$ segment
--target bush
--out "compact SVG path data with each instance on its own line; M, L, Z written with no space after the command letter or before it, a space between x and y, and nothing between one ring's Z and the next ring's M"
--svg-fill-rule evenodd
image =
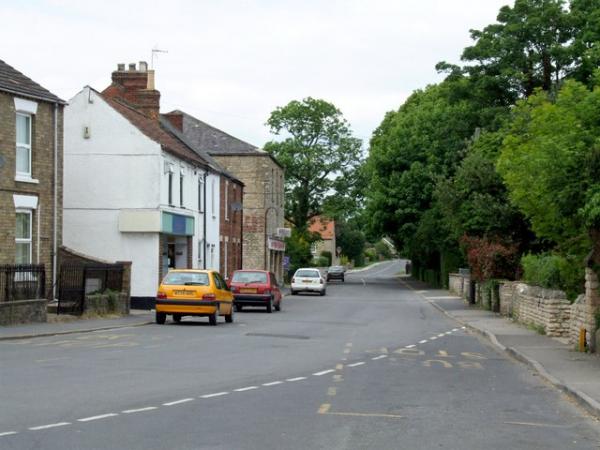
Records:
M464 236L461 239L461 244L465 247L472 278L479 282L492 279L514 279L515 272L518 265L517 250L516 245L507 245L499 242L495 242L484 238Z
M379 256L383 257L385 259L390 259L392 256L391 252L389 248L383 241L380 241L375 244L375 250Z
M371 261L375 261L377 258L377 253L375 249L371 247L364 250L364 257L368 258Z
M331 266L332 264L332 252L328 251L322 251L320 256L323 258L327 258L328 264L327 262L327 266Z
M329 260L327 257L321 256L319 257L314 259L313 263L312 265L316 267L329 267Z
M552 254L547 254L537 255L529 254L521 257L521 263L523 270L523 280L527 283L550 289L555 289L562 290L566 293L569 300L574 301L579 294L583 292L584 288L584 272L583 265L575 260L558 255Z

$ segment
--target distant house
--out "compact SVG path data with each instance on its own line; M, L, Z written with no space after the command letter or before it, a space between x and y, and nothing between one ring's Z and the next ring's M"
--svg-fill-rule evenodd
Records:
M63 110L65 102L0 59L0 258L0 264L45 264L47 286L54 286L56 278L56 261L57 249L61 244L62 198Z
M318 258L324 250L331 253L332 257L332 264L337 264L338 260L336 253L335 221L321 216L315 216L310 221L308 231L320 234L320 240L313 243L312 245L311 252L314 258Z
M191 141L195 147L210 155L222 167L244 183L243 208L243 233L242 266L247 269L265 269L275 273L278 279L283 279L283 260L285 245L283 238L278 234L278 230L284 226L284 171L282 166L268 153L256 147L210 125L182 111L176 110L166 114L179 123L185 137Z
M196 151L171 122L160 114L160 92L154 88L154 73L143 61L138 67L131 63L127 69L122 64L113 72L111 85L101 93L87 86L73 98L65 111L65 177L64 228L65 244L75 250L103 259L132 261L131 278L131 293L134 304L152 303L159 282L170 268L221 268L220 227L222 175L242 191L243 185L232 176L225 174L218 165Z

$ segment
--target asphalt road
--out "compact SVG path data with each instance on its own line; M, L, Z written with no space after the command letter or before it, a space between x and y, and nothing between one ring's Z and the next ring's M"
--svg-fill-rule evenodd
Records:
M206 319L186 320L181 324L158 325L38 339L0 342L0 449L361 449L600 449L600 425L553 388L541 382L530 370L493 349L489 344L440 313L397 278L403 262L390 262L347 276L345 283L331 282L325 297L302 295L284 298L283 311L271 314L249 309L237 314L235 323L209 327Z

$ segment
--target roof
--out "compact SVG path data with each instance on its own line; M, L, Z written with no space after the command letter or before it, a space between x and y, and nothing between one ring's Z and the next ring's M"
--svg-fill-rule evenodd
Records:
M108 97L100 94L105 101L145 135L154 141L160 144L163 150L183 159L208 168L209 166L207 162L168 131L163 128L160 121L152 119L126 104L122 99Z
M311 219L309 229L310 232L315 232L320 235L322 240L330 240L334 239L335 235L335 224L334 220L325 218L320 216L316 216Z
M66 102L58 97L11 66L0 60L0 90L8 93L39 100L55 103L66 104Z
M183 117L183 132L199 149L208 153L216 155L221 155L231 153L254 154L261 154L266 152L259 149L255 146L239 139L200 120L180 110L175 110L167 114L181 114Z

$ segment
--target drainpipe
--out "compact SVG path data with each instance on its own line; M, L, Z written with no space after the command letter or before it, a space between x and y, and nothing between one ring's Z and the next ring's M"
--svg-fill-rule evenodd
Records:
M207 222L206 218L207 212L207 206L206 202L207 196L207 179L208 171L204 171L204 178L203 201L203 208L204 206L203 215L203 255L204 253L203 260L203 269L207 269L207 265L206 261L207 253L206 249L207 247L207 240L206 242L207 234Z
M52 300L56 299L57 268L57 246L58 224L58 217L57 219L58 211L58 103L54 103L54 190L53 194L54 198L53 209L53 244L52 259Z

